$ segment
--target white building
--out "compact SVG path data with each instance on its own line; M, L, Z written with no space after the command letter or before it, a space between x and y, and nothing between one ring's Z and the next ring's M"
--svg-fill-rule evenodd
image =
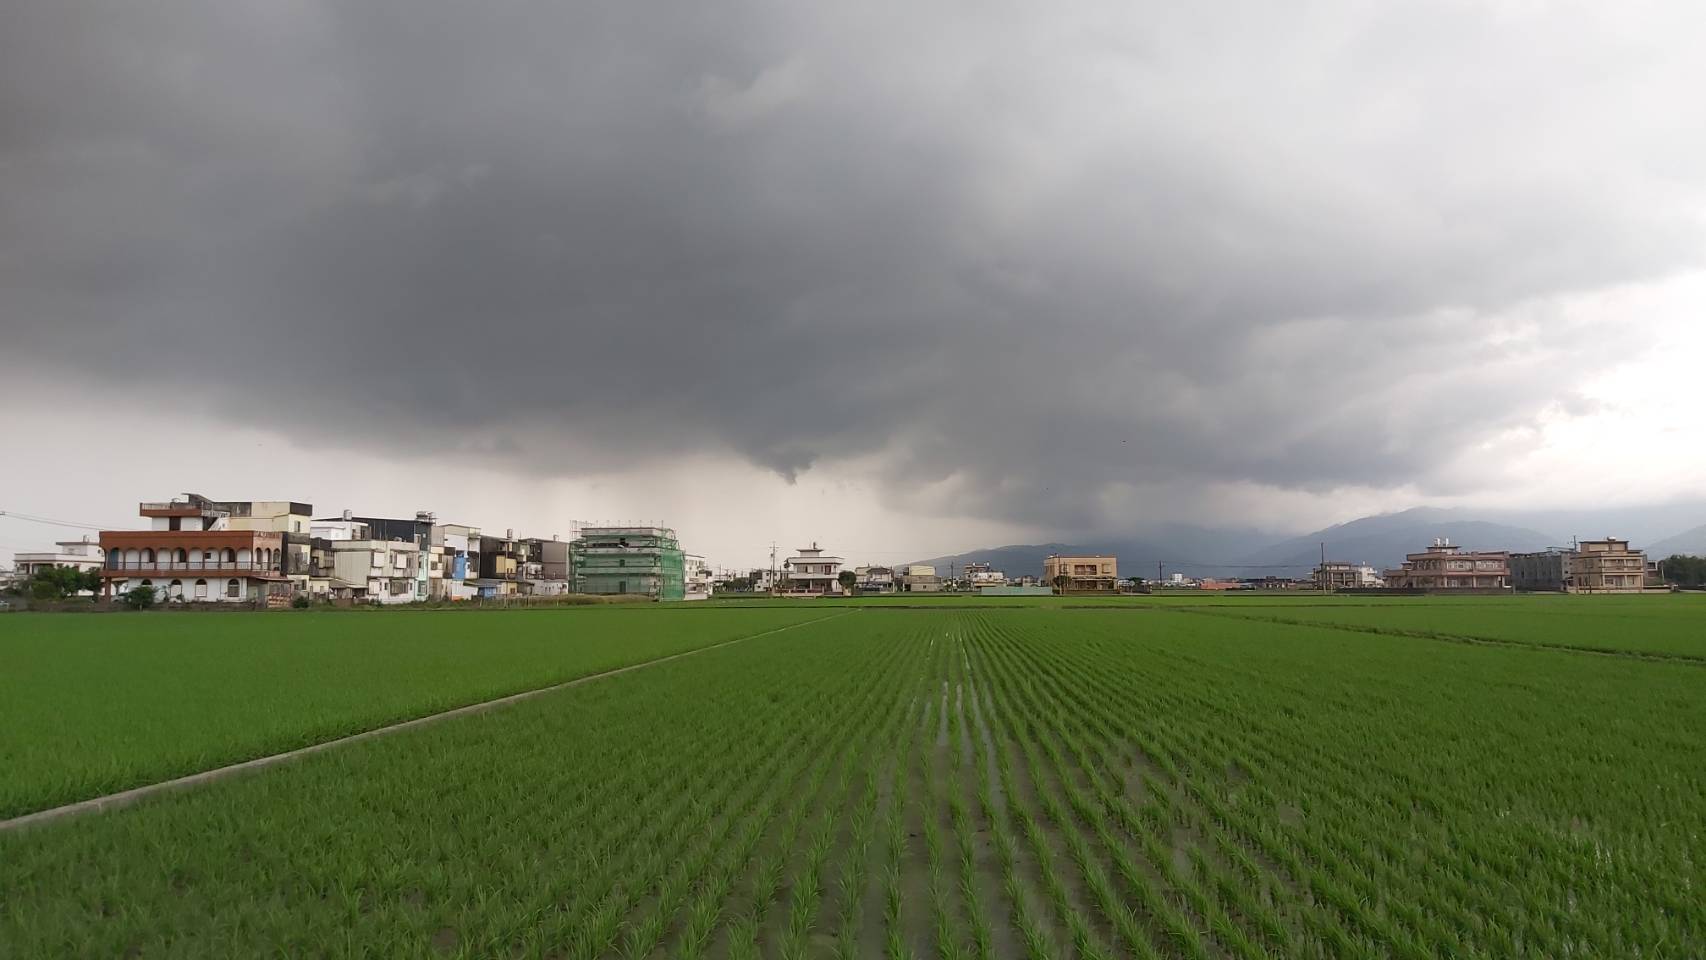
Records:
M684 553L684 599L689 601L709 599L714 592L713 573L704 556Z
M60 541L56 543L57 551L14 552L14 569L12 576L18 583L27 583L38 571L59 567L68 567L83 571L101 569L104 556L104 551L98 542L87 537L74 541ZM90 595L90 591L80 591L78 595Z
M861 566L855 568L855 574L858 579L855 588L858 593L879 594L891 594L897 591L894 568L883 566Z
M420 547L413 542L363 539L339 539L332 542L332 575L335 583L340 582L354 588L354 599L381 604L409 603L416 599L416 578L420 560Z
M967 562L965 569L966 578L971 589L979 590L984 587L1000 587L1007 586L1009 582L1004 572L993 570L990 564L985 562Z
M840 595L839 573L843 564L843 558L824 555L823 549L814 542L809 548L800 548L797 555L789 558L785 561L781 591L787 595L810 596Z

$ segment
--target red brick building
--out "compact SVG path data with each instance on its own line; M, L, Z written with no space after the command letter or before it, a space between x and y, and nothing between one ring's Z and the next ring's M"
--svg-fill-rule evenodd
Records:
M209 602L266 602L288 598L291 588L284 572L284 535L276 531L225 529L228 516L213 503L197 496L186 500L140 503L139 513L150 520L151 530L100 532L100 545L105 555L102 570L104 596L113 597L139 586L151 586L162 599Z

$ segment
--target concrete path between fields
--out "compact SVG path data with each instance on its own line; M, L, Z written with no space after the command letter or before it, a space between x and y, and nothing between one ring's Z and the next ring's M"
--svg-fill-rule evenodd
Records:
M0 832L42 825L80 815L121 808L152 797L257 771L335 748L459 717L480 713L580 685L719 649L734 644L851 615L859 611L848 611L784 626L514 694L392 724L283 752L27 814L0 822Z

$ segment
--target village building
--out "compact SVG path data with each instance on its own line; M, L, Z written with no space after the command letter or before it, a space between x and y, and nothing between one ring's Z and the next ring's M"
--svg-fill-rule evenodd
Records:
M1511 574L1509 553L1505 551L1467 551L1445 539L1436 539L1427 550L1409 554L1399 568L1387 570L1384 575L1388 588L1430 591L1443 590L1507 590Z
M105 552L97 541L86 536L78 540L59 541L54 545L59 549L48 551L22 551L14 553L12 577L16 583L25 584L39 572L55 568L70 568L83 572L101 569ZM85 590L81 595L89 595Z
M685 573L684 556L673 528L650 526L586 526L571 545L571 565L576 593L607 595L638 595L660 600L682 600L685 595Z
M898 592L894 568L884 566L860 566L855 568L856 583L855 590L861 594L892 594Z
M798 549L798 554L785 560L781 589L784 594L798 596L815 596L840 595L843 591L838 579L843 563L843 558L827 555L814 541L810 547Z
M1075 556L1049 555L1043 562L1043 582L1048 585L1059 586L1064 583L1063 592L1116 592L1118 583L1117 558L1110 555L1097 555Z
M911 564L894 567L894 578L896 582L897 592L910 593L930 593L941 592L943 588L943 581L932 564Z
M150 521L150 530L101 531L103 595L114 598L138 586L152 587L166 601L287 603L292 588L285 572L285 533L277 530L231 529L229 504L220 504L191 493L181 500L140 503L139 514Z

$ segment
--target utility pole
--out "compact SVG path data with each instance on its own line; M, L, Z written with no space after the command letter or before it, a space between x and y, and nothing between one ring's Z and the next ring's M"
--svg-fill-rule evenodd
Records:
M1164 574L1164 566L1162 561L1158 561L1157 566L1157 584L1159 585L1163 582Z
M1320 545L1321 549L1321 560L1320 573L1321 589L1325 592L1331 592L1331 585L1326 568L1326 554L1325 543L1323 540Z
M771 547L770 584L770 591L773 596L778 593L776 557L776 544L773 540Z

